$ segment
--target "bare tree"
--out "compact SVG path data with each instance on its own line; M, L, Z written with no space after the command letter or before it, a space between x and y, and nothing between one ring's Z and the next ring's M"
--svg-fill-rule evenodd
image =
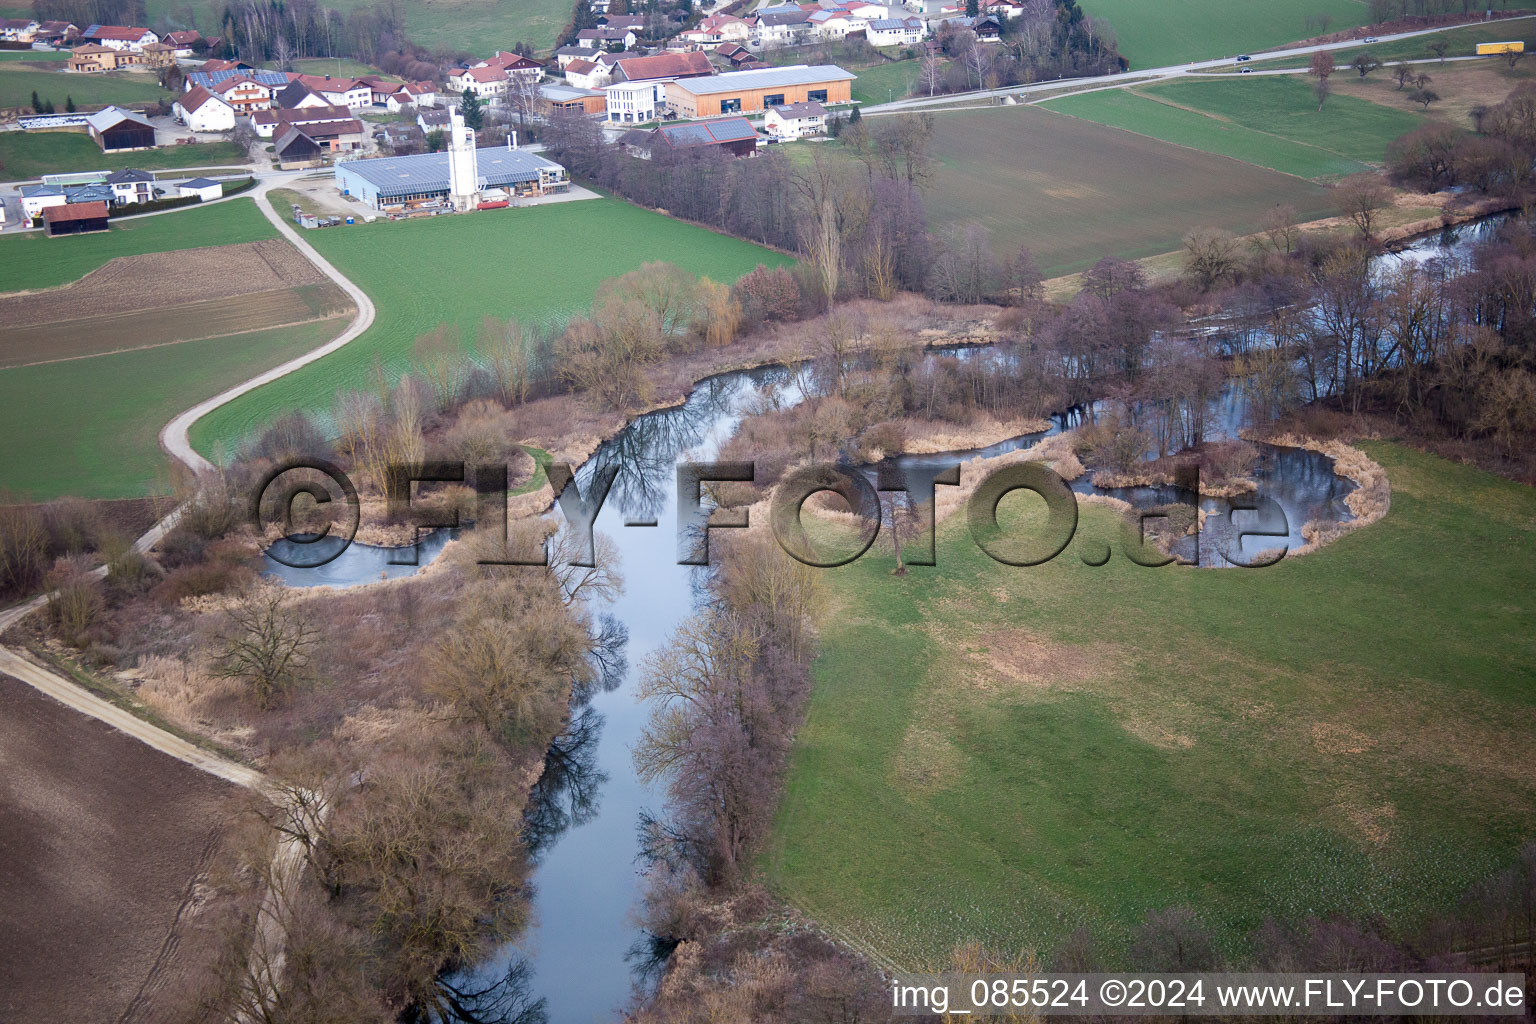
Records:
M1341 214L1350 220L1359 231L1363 239L1371 239L1376 220L1381 211L1391 205L1392 193L1375 175L1360 175L1342 182L1335 190L1335 201Z
M247 590L226 613L228 623L217 635L220 653L218 674L241 680L249 685L259 706L264 709L272 707L281 692L302 676L310 662L310 653L319 643L319 632L310 626L287 591L279 585L259 584Z

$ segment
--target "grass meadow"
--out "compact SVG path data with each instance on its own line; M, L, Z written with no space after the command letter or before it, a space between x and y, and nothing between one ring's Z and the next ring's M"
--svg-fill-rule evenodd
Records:
M1077 540L1055 561L1029 569L999 565L975 548L958 514L941 527L937 566L896 578L883 538L860 562L825 573L830 595L808 717L798 736L784 800L763 866L770 886L826 927L905 966L942 966L956 943L975 938L1000 951L1048 950L1079 925L1089 925L1113 955L1149 909L1189 905L1231 953L1266 916L1378 915L1406 928L1503 866L1536 832L1536 498L1528 487L1388 443L1364 446L1391 476L1393 505L1386 518L1312 555L1260 570L1141 569L1117 554L1101 569L1083 564L1079 544L1115 535L1108 510L1084 505ZM1004 528L1026 530L1044 514L1013 496L1001 504Z
M1447 43L1446 57L1473 56L1478 42L1524 40L1527 53L1536 47L1536 18L1520 18L1473 25L1420 36L1332 51L1339 74L1346 73L1348 64L1360 53L1368 52L1383 62L1406 60L1434 60L1438 57L1428 48L1433 42L1442 41ZM1308 68L1310 61L1308 55L1267 60L1255 59L1250 66L1257 70L1293 67ZM1494 57L1489 59L1502 62L1503 58Z
M899 100L911 94L919 76L920 62L916 60L903 60L861 68L850 68L857 76L851 87L851 98L864 105L884 104L894 99Z
M118 72L101 74L71 74L61 71L34 70L9 63L0 64L0 107L30 107L32 91L36 91L43 102L51 100L60 113L64 110L67 98L72 97L77 106L90 107L112 104L150 103L169 98L171 94L159 86L154 76L147 73Z
M1422 115L1347 95L1333 95L1319 111L1308 80L1290 76L1179 81L1131 90L1105 90L1050 100L1042 105L1052 110L1301 177L1330 178L1356 173L1382 161L1390 141L1422 124Z
M86 134L77 132L14 132L0 132L0 162L8 181L39 177L43 174L128 168L155 170L184 167L219 167L246 164L249 157L239 146L226 141L193 143L137 152L106 154Z
M693 273L729 283L759 264L778 265L788 261L781 254L615 200L597 199L454 217L432 218L310 232L305 237L376 302L376 324L363 336L336 353L213 412L193 426L192 441L209 457L233 450L276 416L291 409L325 410L333 404L338 391L367 387L376 358L392 376L408 368L416 339L445 324L456 328L469 347L482 317L515 318L527 323L555 328L588 306L600 283L654 260L671 261ZM577 240L594 241L574 256Z
M0 280L9 292L54 287L74 281L117 257L256 241L277 237L277 232L250 200L242 199L160 215L112 222L109 232L51 240L39 232L0 236Z
M1331 14L1330 32L1366 23L1369 7L1357 0L1163 0L1154 4L1145 0L1082 0L1080 5L1087 14L1108 19L1115 29L1119 48L1134 70L1172 65L1277 47L1316 34L1306 25L1307 16L1323 13Z
M1333 213L1326 190L1311 182L1035 107L1011 107L937 116L932 150L939 158L934 180L925 197L929 225L940 232L974 222L987 226L994 249L1005 257L1027 244L1047 277L1076 272L1111 254L1131 259L1177 250L1189 229L1208 224L1241 233L1257 230L1264 212L1276 204L1291 204L1307 219Z

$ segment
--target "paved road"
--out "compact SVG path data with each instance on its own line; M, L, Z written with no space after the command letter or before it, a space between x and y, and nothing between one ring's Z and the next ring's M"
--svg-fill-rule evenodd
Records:
M1175 77L1195 72L1233 67L1234 57L1124 72L1113 75L1051 81L991 90L982 90L929 97L915 97L862 108L862 113L875 115L917 110L1009 96L1020 97L1035 93L1056 91L1075 85L1103 88ZM1364 43L1360 38L1339 42L1287 48L1255 54L1255 59L1264 60L1308 55L1318 52L1360 48ZM1379 44L1439 33L1468 26L1459 25L1376 36ZM1504 23L1528 19L1536 15L1524 15L1480 24Z

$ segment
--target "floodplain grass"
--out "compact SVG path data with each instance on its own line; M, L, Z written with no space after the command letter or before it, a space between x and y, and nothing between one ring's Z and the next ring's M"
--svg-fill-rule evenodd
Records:
M1308 81L1288 76L1178 81L1126 90L1103 90L1046 101L1043 105L1051 110L1302 177L1331 178L1357 173L1383 161L1389 142L1423 124L1422 115L1353 96L1336 94L1319 110Z
M1306 26L1308 16L1325 13L1331 16L1330 32L1367 23L1369 6L1356 0L1163 0L1157 4L1141 0L1082 0L1080 7L1091 16L1108 19L1113 26L1120 51L1130 62L1131 71L1231 56L1275 47L1316 34Z
M1289 204L1306 220L1333 214L1327 191L1316 184L1266 169L1030 106L988 108L936 116L932 150L938 161L925 201L929 226L942 233L976 222L987 226L995 252L1005 259L1027 244L1047 277L1080 271L1108 254L1133 259L1177 250L1191 227L1216 226L1241 234L1258 230L1265 212L1277 204Z
M164 488L170 461L158 444L158 434L167 422L186 408L265 369L317 347L338 334L345 320L333 320L62 362L0 370L0 390L8 399L0 404L0 433L8 440L0 459L0 476L12 492L38 501L66 495L94 498L137 497Z
M116 257L249 242L277 237L277 232L250 200L237 199L206 206L195 206L165 214L125 220L114 220L106 233L51 239L39 232L0 235L0 281L10 292L55 287L77 280Z
M760 263L775 267L790 262L785 255L613 199L595 199L479 213L307 231L306 240L373 299L378 317L369 331L337 352L212 412L194 425L190 438L202 454L232 453L275 417L292 410L323 412L332 406L339 391L369 388L376 358L392 378L410 367L416 339L444 325L457 330L468 352L482 317L515 318L530 326L557 328L588 307L600 283L652 261L669 261L689 272L729 284ZM577 238L602 239L578 260L562 259L565 246ZM287 216L288 206L279 200L278 213Z
M1353 73L1334 76L1332 83L1334 95L1329 102L1342 96L1355 97L1429 118L1448 122L1468 130L1474 130L1473 109L1501 101L1516 87L1536 76L1536 65L1524 60L1512 70L1504 60L1482 60L1473 62L1449 62L1444 64L1412 65L1414 72L1431 76L1430 88L1441 98L1426 110L1412 98L1413 86L1409 84L1400 89L1393 73L1386 67L1363 78Z
M1377 915L1406 930L1510 862L1536 830L1536 672L1529 639L1536 634L1536 498L1530 488L1389 443L1362 445L1389 473L1393 494L1388 516L1316 553L1261 570L1141 569L1117 554L1101 569L1078 559L1079 545L1115 537L1114 517L1103 507L1083 506L1078 540L1054 561L1031 569L1001 566L976 549L958 514L941 527L937 565L896 577L883 539L857 563L822 574L829 591L807 720L797 737L783 803L762 866L770 886L825 927L905 967L943 967L955 943L976 939L995 949L1049 952L1080 924L1091 926L1115 965L1148 910L1191 906L1227 953L1242 956L1247 935L1265 919ZM1044 516L1032 499L1006 498L1001 513L1005 529L1038 529Z
M96 106L112 104L140 104L172 99L173 95L160 87L153 74L142 72L113 72L97 74L81 74L58 71L36 70L0 63L0 107L30 107L32 94L35 90L43 102L52 101L59 112L63 112L67 99L72 97L77 106Z
M152 171L180 167L196 168L244 164L248 159L246 152L234 143L226 141L192 143L124 153L106 153L84 132L33 132L11 131L0 133L0 175L7 180L35 179L43 174L133 168Z

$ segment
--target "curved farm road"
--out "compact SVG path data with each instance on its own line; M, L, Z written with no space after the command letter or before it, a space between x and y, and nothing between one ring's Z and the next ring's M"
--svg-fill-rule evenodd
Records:
M235 399L338 350L367 330L375 320L375 307L366 294L319 254L290 224L277 214L265 200L268 192L277 182L267 177L249 194L259 209L284 237L351 298L358 311L349 327L330 342L232 387L176 416L161 430L160 441L169 453L197 473L210 471L216 467L193 449L187 433L197 420Z
M0 673L14 677L80 713L96 719L175 759L234 784L257 792L285 809L290 827L284 828L272 857L268 888L259 911L246 973L245 1004L237 1014L237 1020L257 1020L273 1005L284 962L283 921L289 894L303 870L307 822L322 821L328 809L317 801L318 794L284 790L258 771L210 751L138 717L6 647L0 645ZM295 178L296 174L265 176L248 195L279 232L352 299L358 311L348 328L329 343L231 388L179 414L161 432L160 439L167 451L198 474L216 468L191 447L187 432L197 419L246 393L334 352L366 331L375 319L375 307L366 294L329 263L264 201L270 188ZM175 525L181 510L175 509L134 542L136 551L147 552ZM46 594L0 612L0 633L46 604ZM99 578L106 575L104 565L92 573Z

